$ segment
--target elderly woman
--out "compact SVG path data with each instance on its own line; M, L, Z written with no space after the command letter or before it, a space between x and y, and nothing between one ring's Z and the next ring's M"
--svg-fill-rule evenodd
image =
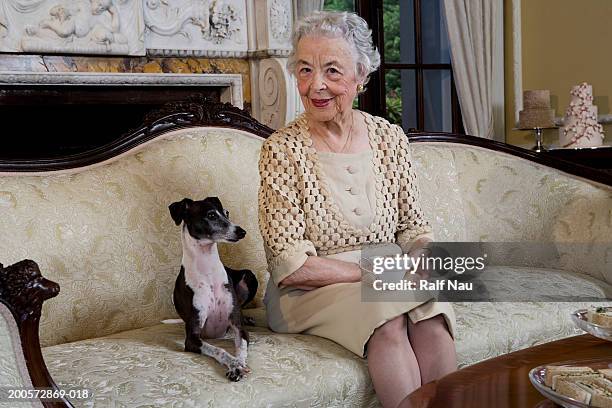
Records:
M361 295L362 272L358 264L362 247L369 244L398 243L407 254L418 256L432 237L430 227L423 217L407 140L401 128L383 119L351 108L355 97L362 92L370 74L378 68L380 56L372 44L371 33L363 19L353 13L318 12L298 22L293 37L294 51L289 61L289 69L295 75L305 113L284 128L271 135L263 144L260 159L259 221L271 277L265 297L269 327L276 332L313 334L333 340L359 356L367 358L369 371L377 394L384 407L396 407L405 396L419 386L457 369L453 338L454 314L448 303L424 302L362 302Z

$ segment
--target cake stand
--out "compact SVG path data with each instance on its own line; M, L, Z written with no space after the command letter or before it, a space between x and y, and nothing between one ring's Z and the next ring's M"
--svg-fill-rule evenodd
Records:
M535 132L535 138L536 144L530 149L533 151L537 152L541 152L545 150L542 143L543 131L545 129L556 129L559 127L557 126L549 126L545 127L538 127L522 128L518 128L518 130L530 130Z

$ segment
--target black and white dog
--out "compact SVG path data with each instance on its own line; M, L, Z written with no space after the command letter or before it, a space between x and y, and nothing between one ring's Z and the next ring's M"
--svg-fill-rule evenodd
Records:
M219 257L217 242L237 242L246 235L245 230L229 221L229 212L225 210L217 197L210 197L199 202L186 198L169 206L171 217L177 225L181 225L182 247L183 251L181 268L175 284L173 299L176 310L185 323L186 330L185 351L204 354L215 359L227 369L226 376L233 381L238 381L250 371L247 365L248 334L242 327L241 307L254 298L259 284L254 274L249 270L233 270L224 266ZM220 348L204 342L203 339L211 339L223 337L230 328L234 332L235 357Z

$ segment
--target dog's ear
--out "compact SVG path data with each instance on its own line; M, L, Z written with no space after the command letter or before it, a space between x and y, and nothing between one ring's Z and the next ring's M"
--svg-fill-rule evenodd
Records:
M204 200L207 201L216 208L221 211L223 208L222 204L218 197L208 197Z
M174 202L169 206L169 210L172 218L176 224L176 225L180 225L184 218L185 212L188 208L193 202L191 199L185 198L179 202Z

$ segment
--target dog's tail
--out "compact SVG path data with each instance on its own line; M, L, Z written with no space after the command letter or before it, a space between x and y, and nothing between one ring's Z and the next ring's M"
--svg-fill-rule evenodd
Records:
M166 324L178 324L183 323L183 320L181 319L165 319L167 320L162 320L161 323Z

